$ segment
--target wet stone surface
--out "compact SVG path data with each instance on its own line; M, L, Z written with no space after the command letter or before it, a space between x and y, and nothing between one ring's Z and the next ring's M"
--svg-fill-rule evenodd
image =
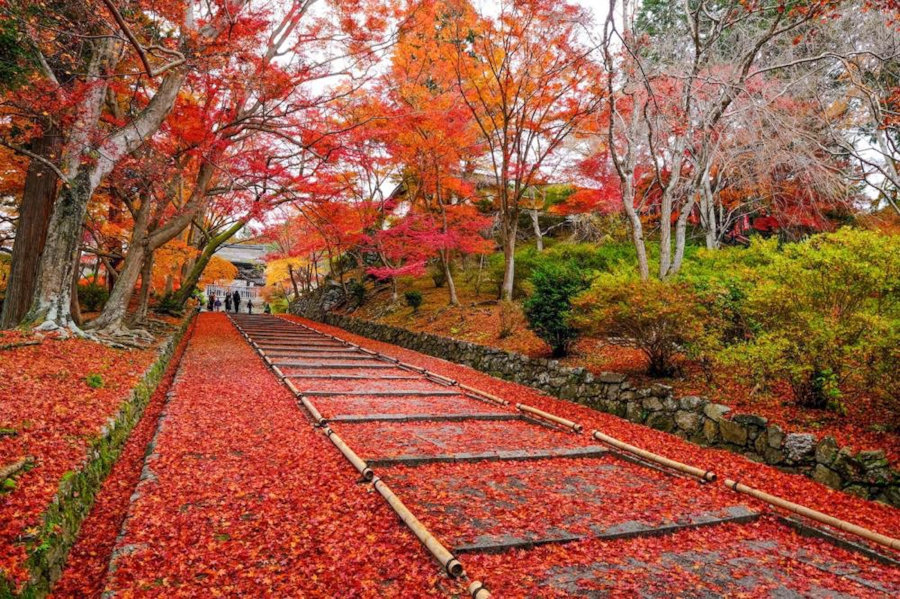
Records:
M733 548L734 552L692 550L664 552L650 559L629 557L619 564L595 563L555 567L546 573L540 584L576 597L596 598L617 596L620 592L619 581L624 573L639 572L641 578L662 580L674 576L700 577L707 588L699 588L690 596L711 599L725 595L764 596L783 599L818 598L846 598L858 596L832 588L836 578L843 577L857 584L868 592L883 593L887 596L896 596L900 591L894 584L881 581L854 565L836 561L802 547L768 539L764 540L742 540ZM649 583L635 590L635 596L651 599L673 596L671 590ZM805 570L793 573L785 564L813 566L821 576L812 581Z
M699 526L734 520L751 520L756 513L739 502L740 498L733 495L720 497L718 493L678 493L680 486L697 484L610 457L541 460L530 462L504 462L488 468L478 464L437 464L428 471L392 469L383 476L431 528L435 528L458 551L488 551L589 537L617 538L664 533L688 526Z
M880 576L876 562L818 539L806 539L765 513L760 505L719 485L708 485L624 459L595 444L590 437L526 420L513 409L479 401L396 365L337 344L325 351L312 347L296 350L270 336L272 359L286 375L301 375L290 380L332 424L347 444L363 457L442 544L488 573L510 565L520 572L511 588L492 589L498 597L671 597L759 596L785 598L812 597L900 596L900 576ZM677 426L694 434L719 433L738 446L752 440L762 448L782 446L776 427L761 435L765 423L740 414L732 420L722 418L726 408L688 397L676 404L665 387L634 403L657 416L665 409L677 414ZM823 451L797 434L784 443L789 461L801 461L814 453L818 462L838 469L839 457L819 458ZM334 341L305 334L302 343L331 345ZM302 329L278 324L282 332Z

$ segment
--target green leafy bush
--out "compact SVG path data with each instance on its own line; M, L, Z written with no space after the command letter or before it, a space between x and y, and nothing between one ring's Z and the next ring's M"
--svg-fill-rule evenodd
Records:
M94 283L79 285L77 290L79 303L82 308L89 312L95 312L101 310L108 299L109 295L108 291L105 286Z
M842 409L842 391L849 378L866 379L884 390L900 368L896 344L900 334L900 238L872 232L844 229L835 233L818 235L801 243L786 245L779 251L773 247L767 248L772 260L761 271L761 277L748 291L745 304L748 317L759 324L751 338L730 348L723 357L724 363L741 366L761 383L774 377L789 381L797 403L807 407Z
M422 293L416 290L413 290L405 292L404 297L407 305L412 308L414 313L416 313L423 302L423 298Z
M514 267L515 271L514 294L517 298L532 293L531 278L536 269L545 265L571 265L586 273L597 271L610 271L621 265L635 265L634 248L629 244L610 243L602 244L562 242L553 244L551 239L546 237L547 249L540 253L532 246L516 251ZM489 257L488 266L488 278L495 285L498 292L503 279L504 267L503 254L494 254Z
M439 263L433 263L428 266L428 273L434 283L435 287L440 288L446 284L446 275L443 266Z
M348 296L351 306L358 307L364 303L366 294L365 285L356 279L350 279L347 284L347 290Z
M175 293L169 293L161 297L153 308L155 312L162 314L166 314L178 316L183 313L183 309Z
M675 357L680 354L697 355L703 353L714 337L715 327L705 327L712 323L705 309L696 296L691 285L683 282L665 282L653 279L643 282L629 271L599 275L589 289L573 300L572 324L587 333L604 337L614 344L637 348L645 354L649 362L649 374L656 376L670 376L676 372Z
M101 375L97 373L92 373L85 376L85 381L88 386L94 389L98 389L103 387L104 383L103 379Z
M579 331L569 323L572 298L588 287L588 281L583 270L570 263L550 261L539 265L532 274L530 281L534 291L524 304L524 311L530 328L551 347L554 357L565 356L570 345L577 337Z

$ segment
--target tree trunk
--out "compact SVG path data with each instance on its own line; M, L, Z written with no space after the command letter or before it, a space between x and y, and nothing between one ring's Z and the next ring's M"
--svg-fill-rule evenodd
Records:
M207 243L194 265L191 271L183 281L182 285L175 297L178 305L183 307L191 296L193 290L196 286L205 268L217 249L237 233L245 224L243 220L237 222L220 234L211 238Z
M26 174L18 224L14 241L8 282L0 320L0 328L5 329L17 326L30 308L41 256L44 248L57 187L58 177L49 167L39 160L31 160ZM31 151L38 155L49 159L58 154L61 144L60 136L55 129L50 128L32 144Z
M540 226L538 215L538 211L535 209L531 210L531 215L533 227L536 238L536 248L538 252L542 252L544 248L543 239L543 235Z
M518 220L516 214L516 218L512 219L508 216L504 216L505 222L503 240L504 262L504 276L501 291L501 299L512 301L513 297L513 293L515 272L515 257L516 239Z
M114 287L100 316L89 323L89 328L94 329L118 328L124 322L128 307L148 252L146 237L133 246L129 250Z
M446 251L440 251L440 257L447 285L449 296L449 302L451 306L459 306L459 302L455 284L450 266L450 261Z
M671 245L672 241L671 236L672 225L671 221L673 200L672 195L668 189L664 189L660 204L660 252L659 277L662 281L668 276L668 272L671 264Z
M133 322L136 324L142 323L146 321L148 311L150 294L153 263L155 255L155 252L150 252L145 255L141 271L141 285L139 303Z
M300 294L297 283L294 276L293 266L288 262L288 272L292 287L294 292L295 298L299 298Z
M695 202L694 195L692 198L682 209L676 223L675 246L675 252L673 260L666 274L666 278L676 275L679 272L682 265L686 244L686 234L687 222L690 214L693 209Z
M134 218L134 227L128 249L112 290L101 314L88 324L90 329L109 329L116 334L122 327L133 292L146 258L150 254L148 230L148 222L153 202L149 197L143 197Z
M78 287L80 279L80 269L82 252L79 250L77 253L75 262L76 266L71 284L71 298L70 307L73 323L80 328L83 324L83 318L81 313L80 302L78 295Z
M75 275L77 250L81 240L81 232L88 202L93 192L89 168L82 168L72 182L61 189L50 220L44 251L41 258L31 307L23 322L39 324L39 329L48 330L59 328L76 328L72 319L71 307L72 279Z
M647 256L646 245L643 233L643 226L639 215L634 207L634 189L631 183L631 172L628 172L626 177L622 177L623 181L622 194L623 206L630 223L632 232L632 240L636 251L640 276L641 280L645 281L649 279L649 265Z

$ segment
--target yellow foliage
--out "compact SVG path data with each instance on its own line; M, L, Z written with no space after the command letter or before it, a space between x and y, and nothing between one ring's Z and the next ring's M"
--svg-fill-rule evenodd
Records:
M267 263L265 272L267 285L274 285L281 283L289 288L290 286L290 277L288 268L289 264L294 270L295 274L295 280L299 280L297 273L306 267L308 261L301 258L293 257L272 260Z
M213 255L209 262L205 268L199 280L199 285L201 288L208 284L221 280L228 281L234 280L238 273L238 270L232 263Z
M152 287L158 291L164 288L166 279L170 276L176 281L181 282L182 269L186 261L194 258L199 254L199 250L188 245L180 239L174 239L161 247L155 253L152 275Z
M10 266L11 261L9 257L5 254L0 254L0 294L5 290L7 286L10 273Z

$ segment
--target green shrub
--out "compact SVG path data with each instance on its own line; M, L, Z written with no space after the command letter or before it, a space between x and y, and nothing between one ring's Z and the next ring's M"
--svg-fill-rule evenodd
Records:
M536 269L544 265L571 265L586 273L594 271L609 271L621 265L636 265L633 246L626 244L610 243L606 244L578 243L566 242L552 243L551 239L547 238L547 249L539 253L532 245L516 251L514 267L515 272L514 289L514 297L521 297L532 293L531 278ZM504 264L502 252L488 257L488 278L499 292L504 272Z
M167 314L176 316L180 316L183 312L183 308L178 300L177 295L173 293L169 293L162 296L154 307L154 311L161 314Z
M365 286L359 281L355 279L350 279L347 284L348 297L352 306L357 307L364 303L366 293Z
M97 373L91 373L86 376L85 379L86 384L93 389L98 389L103 387L104 383L103 379L101 375Z
M433 263L428 266L428 274L431 278L436 288L442 288L446 283L446 274L441 263Z
M629 271L600 275L590 288L573 300L573 316L570 321L584 332L604 337L614 344L638 348L645 354L649 362L648 372L654 376L670 376L676 372L675 358L679 354L699 355L703 353L711 338L704 324L711 324L703 307L689 284L682 282L665 282L654 279L642 281Z
M533 293L524 303L524 311L530 328L551 347L554 357L565 356L570 345L577 337L578 331L569 322L572 298L585 289L589 284L584 272L572 264L550 261L538 266L532 274L530 281L533 287Z
M735 247L712 251L702 249L694 260L685 263L685 267L678 278L691 286L698 300L715 322L718 341L722 347L745 341L759 330L760 325L748 311L746 303L749 292L763 279L766 268L770 265L777 248L777 241L757 239L750 248Z
M805 407L842 409L842 392L849 378L867 379L883 389L893 381L900 366L896 344L900 336L900 238L872 232L844 229L835 233L818 235L800 243L783 246L782 251L769 247L771 262L761 270L762 277L748 290L745 313L759 326L750 339L731 348L722 356L725 363L741 366L760 382L774 377L789 381L796 401Z
M77 290L79 303L82 308L89 312L95 312L101 310L108 299L109 294L106 287L92 282L84 285L79 285Z
M423 298L422 293L416 290L413 290L405 292L404 297L407 305L412 308L414 313L416 313L423 302Z

